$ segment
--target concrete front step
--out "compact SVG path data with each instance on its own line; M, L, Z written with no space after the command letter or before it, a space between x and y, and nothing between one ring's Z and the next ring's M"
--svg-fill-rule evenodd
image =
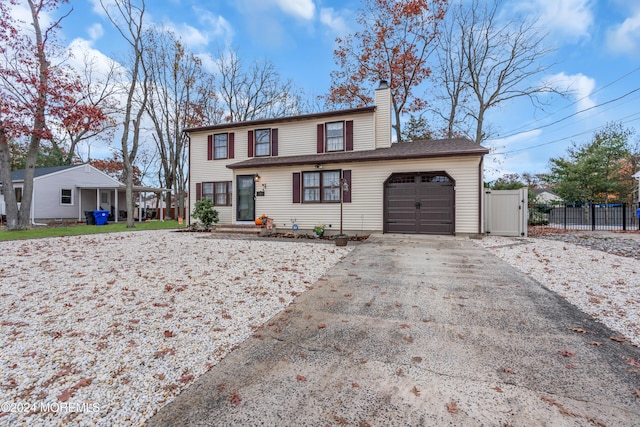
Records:
M231 234L260 234L261 229L262 228L254 225L217 225L213 230L214 233Z

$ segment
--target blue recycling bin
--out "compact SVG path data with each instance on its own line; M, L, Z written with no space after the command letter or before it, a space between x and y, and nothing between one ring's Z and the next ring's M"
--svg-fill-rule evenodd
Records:
M95 220L95 224L99 226L101 226L107 224L108 214L109 216L109 211L107 210L95 210L93 212Z
M639 207L636 211L638 219L640 219L640 209Z

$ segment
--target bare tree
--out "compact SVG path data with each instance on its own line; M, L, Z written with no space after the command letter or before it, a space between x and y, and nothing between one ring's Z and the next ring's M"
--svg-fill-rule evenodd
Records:
M110 21L129 46L131 58L130 67L127 71L129 80L126 88L126 103L122 118L123 130L121 141L121 150L126 188L127 220L127 228L134 228L133 167L139 145L141 125L148 99L148 74L144 58L145 43L144 36L144 26L145 0L140 0L138 5L134 5L131 0L113 0L107 5L100 0L102 6Z
M53 149L63 153L62 164L72 164L75 159L82 159L79 149L80 143L98 140L108 141L112 139L117 123L116 116L119 110L117 96L121 95L121 89L116 83L120 76L120 68L114 61L109 62L107 70L103 73L99 73L95 58L85 53L80 77L82 88L81 96L76 100L73 111L52 126L56 128L52 141Z
M187 162L187 141L182 132L184 128L204 125L207 117L206 112L214 109L217 100L213 84L213 78L203 70L202 61L195 55L187 50L181 42L173 33L155 30L149 33L146 54L151 85L151 89L147 107L147 111L153 123L153 136L160 158L159 178L164 187L174 191L177 197L178 215L184 217L185 195L187 180L185 166ZM171 201L171 190L166 198L168 207Z
M272 118L303 113L304 102L299 91L291 80L283 81L273 63L267 60L262 62L255 62L247 69L236 51L230 50L226 52L220 52L215 60L218 70L217 86L222 107L227 115L223 120L227 122L236 122L266 118Z
M539 78L551 67L543 61L552 51L544 45L546 34L537 27L537 20L526 17L515 17L504 21L499 13L501 2L497 0L487 3L481 0L473 0L469 2L462 2L450 9L449 22L440 41L440 62L439 71L434 79L436 85L446 89L448 107L443 118L446 122L446 134L452 136L460 123L467 123L468 131L475 142L480 144L489 137L488 128L485 122L487 111L510 100L523 97L528 98L536 105L542 105L538 96L544 93L559 93L556 89Z

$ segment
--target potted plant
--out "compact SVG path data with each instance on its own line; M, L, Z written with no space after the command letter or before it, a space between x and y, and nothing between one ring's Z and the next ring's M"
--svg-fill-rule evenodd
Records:
M314 226L314 233L317 238L322 237L323 237L324 234L325 224L318 224Z

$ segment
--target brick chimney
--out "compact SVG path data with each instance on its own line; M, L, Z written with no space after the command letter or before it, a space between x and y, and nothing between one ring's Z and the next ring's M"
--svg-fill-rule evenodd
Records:
M374 105L376 106L375 117L375 148L386 148L391 146L392 137L391 114L392 109L391 92L388 82L385 80L381 80L379 86L375 91L374 100Z

